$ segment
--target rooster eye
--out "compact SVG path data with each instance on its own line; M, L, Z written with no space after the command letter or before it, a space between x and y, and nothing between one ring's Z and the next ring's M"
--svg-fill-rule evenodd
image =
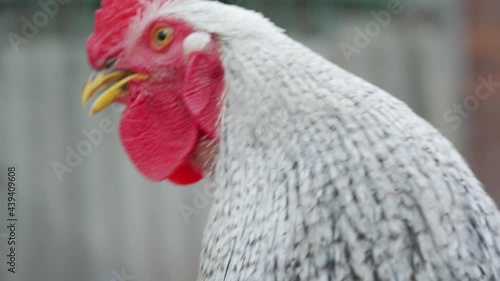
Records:
M171 41L173 36L173 31L171 28L165 27L159 27L153 30L152 39L152 45L155 49L159 51L164 49Z

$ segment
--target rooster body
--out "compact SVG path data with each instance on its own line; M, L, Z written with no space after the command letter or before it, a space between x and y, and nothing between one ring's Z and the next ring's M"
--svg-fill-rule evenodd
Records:
M159 9L161 17L183 19L195 28L218 37L221 66L224 70L224 90L219 100L218 138L208 142L217 144L205 157L203 168L217 191L205 235L199 280L422 280L500 280L500 216L496 206L464 161L448 140L400 101L376 87L339 68L288 37L279 29L259 14L232 6L205 1L170 1Z

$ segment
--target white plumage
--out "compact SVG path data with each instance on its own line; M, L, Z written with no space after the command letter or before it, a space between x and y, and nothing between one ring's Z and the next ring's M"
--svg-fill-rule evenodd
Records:
M443 136L401 102L382 90L346 72L285 35L275 26L259 14L236 7L208 1L171 1L159 9L159 15L184 19L203 32L215 34L221 42L223 63L225 68L226 91L221 120L220 146L213 170L213 183L218 189L206 232L199 280L500 280L500 216L495 205L462 158Z

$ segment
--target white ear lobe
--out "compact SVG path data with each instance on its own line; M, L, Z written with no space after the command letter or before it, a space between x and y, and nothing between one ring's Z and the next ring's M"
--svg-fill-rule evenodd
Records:
M204 32L195 32L186 37L186 38L183 43L184 51L185 54L188 55L194 52L203 50L207 47L211 40L211 37L208 33Z

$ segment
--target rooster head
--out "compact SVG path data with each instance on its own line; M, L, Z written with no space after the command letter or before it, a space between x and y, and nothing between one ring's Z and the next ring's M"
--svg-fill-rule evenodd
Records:
M103 0L101 7L96 13L94 31L90 36L87 43L87 53L90 65L96 71L83 89L82 101L84 105L98 92L102 92L92 106L91 115L98 113L114 102L124 103L126 107L120 120L120 135L123 146L134 164L147 178L156 181L169 180L178 184L192 184L202 179L204 175L204 168L197 159L200 148L214 145L218 138L218 123L224 88L224 74L220 54L220 45L216 34L197 28L181 17L176 17L165 12L183 0Z

